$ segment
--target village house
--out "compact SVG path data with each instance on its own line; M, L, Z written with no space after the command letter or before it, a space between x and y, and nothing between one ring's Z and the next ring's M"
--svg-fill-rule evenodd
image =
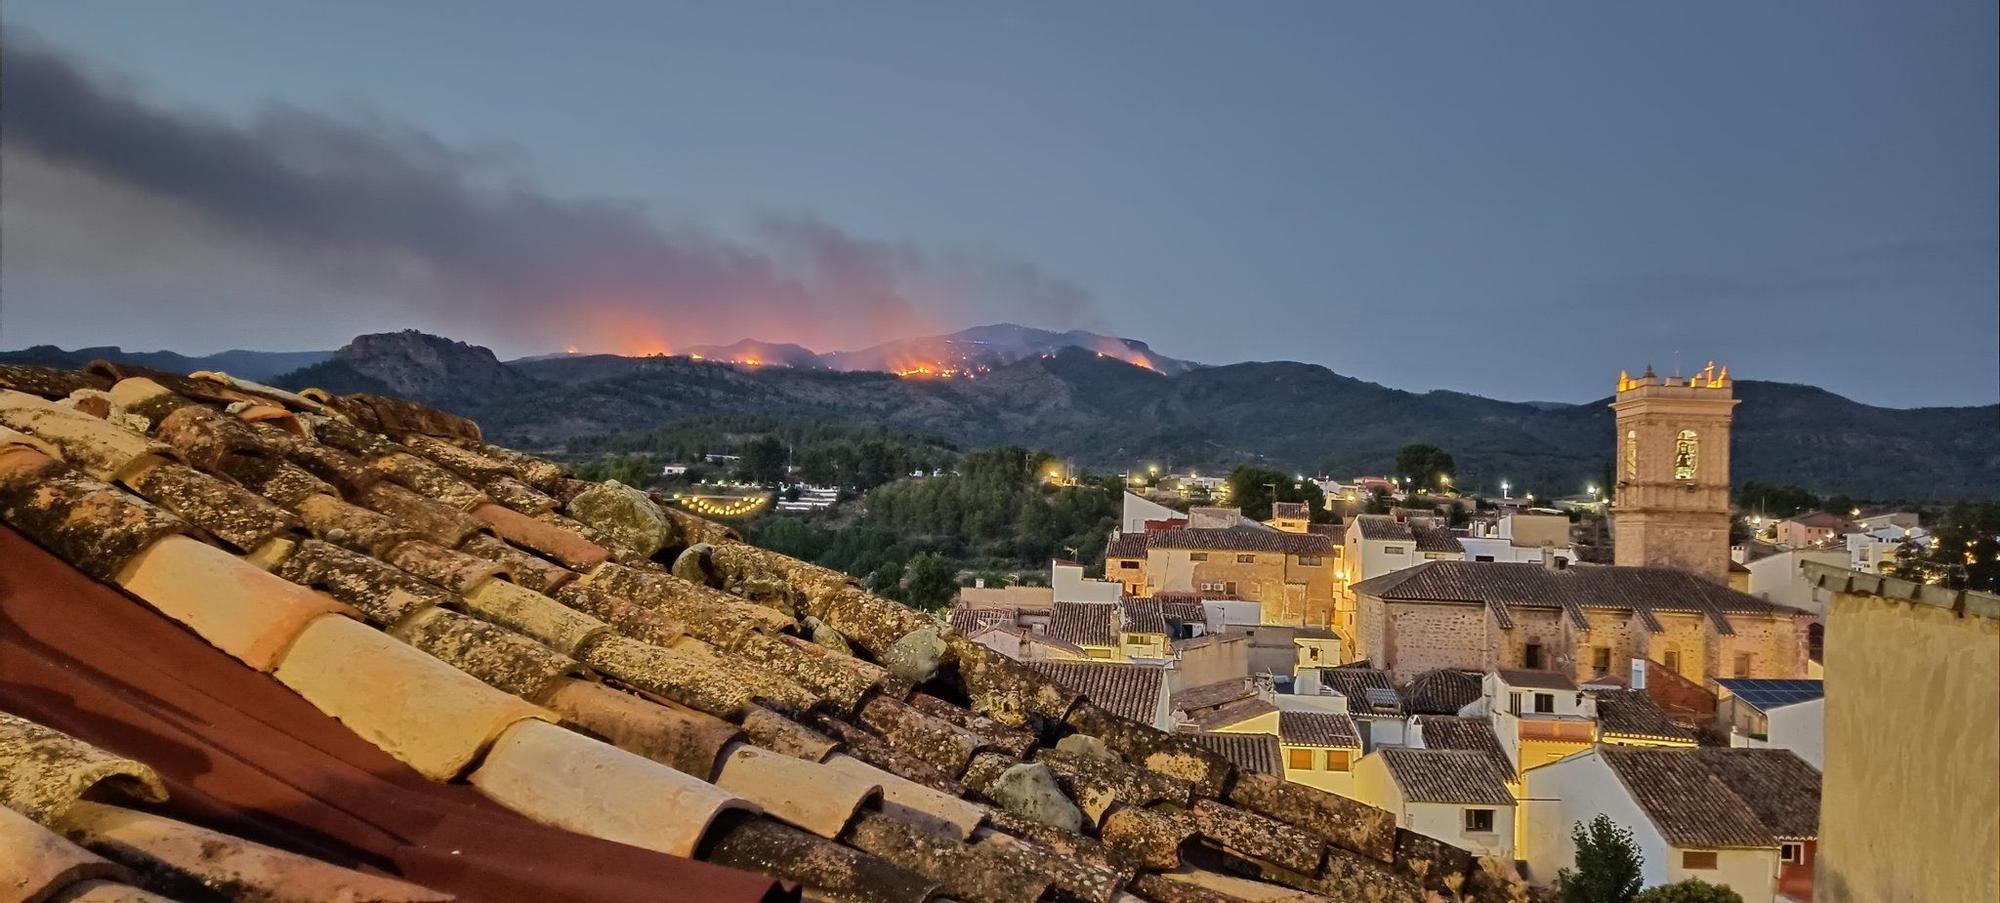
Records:
M1464 750L1409 748L1385 748L1366 755L1355 763L1353 780L1358 800L1395 813L1398 826L1501 861L1515 859L1516 799L1507 787L1508 777L1486 753Z
M1576 857L1570 829L1601 814L1632 832L1642 858L1642 879L1647 886L1697 879L1730 887L1748 903L1813 900L1813 865L1820 828L1821 774L1797 756L1786 750L1713 748L1641 748L1605 744L1559 761L1530 768L1523 775L1523 792L1527 805L1523 843L1530 881L1548 883Z
M1927 550L1933 540L1929 531L1913 524L1905 525L1888 520L1883 520L1870 526L1861 527L1845 535L1845 542L1849 569L1874 574L1884 573L1885 568L1892 567L1908 548Z
M1458 537L1458 542L1465 552L1465 560L1484 561L1541 562L1545 553L1564 558L1572 563L1580 560L1571 535L1571 523L1566 515L1510 511L1488 519L1475 520L1469 526L1467 535Z
M1408 742L1407 715L1392 675L1384 670L1354 665L1349 666L1301 670L1293 694L1305 698L1330 696L1338 698L1345 713L1355 722L1365 750L1371 751L1382 746L1401 746Z
M1760 600L1678 568L1435 561L1356 584L1363 657L1404 677L1435 668L1556 670L1583 681L1596 675L1629 673L1634 659L1656 661L1699 685L1718 677L1796 678L1806 675L1809 614Z
M1834 544L1835 540L1849 529L1848 523L1842 516L1822 511L1793 516L1779 521L1776 527L1776 541L1781 545L1796 549L1821 548Z
M1335 598L1334 561L1336 545L1332 537L1315 532L1293 533L1238 518L1229 526L1172 528L1139 534L1121 534L1106 545L1106 578L1121 583L1126 595L1149 596L1164 592L1191 592L1217 595L1257 603L1261 624L1331 627Z
M1742 747L1790 749L1816 768L1823 768L1825 698L1822 680L1719 679L1718 688L1717 724L1727 729L1731 746Z
M1823 826L1817 880L1823 898L1868 903L1914 900L2000 900L2000 818L2000 723L1991 714L2000 710L2000 595L1947 588L1820 565L1807 565L1808 578L1829 593L1825 654Z

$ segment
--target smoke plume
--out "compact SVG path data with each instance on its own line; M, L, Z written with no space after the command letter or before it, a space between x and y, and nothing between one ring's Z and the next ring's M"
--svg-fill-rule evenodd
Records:
M242 123L151 104L127 86L107 82L55 51L10 32L4 44L6 79L0 80L8 318L16 334L106 329L200 350L220 342L326 348L359 331L408 326L443 330L510 351L553 350L564 345L630 353L752 336L828 349L1004 318L1055 327L1090 326L1088 293L1024 263L857 236L805 214L761 214L741 236L694 224L662 222L637 203L556 197L507 173L498 159L452 147L412 127L369 120L345 120L274 104Z

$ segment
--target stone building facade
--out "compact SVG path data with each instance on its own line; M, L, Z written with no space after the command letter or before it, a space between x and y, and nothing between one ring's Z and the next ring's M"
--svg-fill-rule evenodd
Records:
M1737 404L1726 368L1717 373L1713 365L1689 378L1655 376L1650 368L1637 380L1621 374L1612 407L1616 413L1615 490L1612 513L1616 565L1683 568L1719 582L1727 581L1729 567L1730 479L1729 445L1733 408Z
M1754 598L1678 569L1580 565L1561 569L1526 563L1439 561L1356 584L1362 655L1404 680L1435 667L1488 671L1504 668L1547 669L1587 681L1600 674L1628 675L1634 660L1652 661L1701 686L1718 677L1805 678L1810 614Z
M1336 591L1336 538L1326 534L1293 532L1257 525L1225 528L1181 528L1118 537L1107 547L1106 578L1121 582L1130 596L1151 596L1164 592L1191 592L1259 603L1262 624L1296 626L1329 627L1333 625Z

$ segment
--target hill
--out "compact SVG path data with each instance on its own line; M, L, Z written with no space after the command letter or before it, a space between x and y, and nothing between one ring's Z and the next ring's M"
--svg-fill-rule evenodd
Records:
M884 427L968 448L1012 444L1051 449L1084 465L1116 471L1149 463L1213 470L1247 462L1332 475L1388 471L1398 446L1429 441L1458 458L1461 485L1489 486L1504 478L1523 490L1569 495L1608 476L1613 438L1609 398L1582 405L1506 402L1458 392L1411 393L1340 375L1322 366L1289 362L1192 365L1148 369L1075 343L1033 352L1034 342L1066 334L993 326L1016 358L991 363L973 379L908 379L881 372L732 364L691 358L578 355L500 362L487 349L413 332L361 337L321 363L275 379L282 386L399 393L475 417L502 443L553 451L699 416L751 414L784 420ZM1732 449L1734 480L1800 484L1817 492L1871 499L1937 501L2000 496L2000 449L1993 440L2000 407L1892 409L1867 406L1808 385L1740 380Z
M168 351L141 352L124 350L113 345L65 350L52 345L40 345L14 351L0 351L0 363L29 363L68 369L80 368L97 359L114 360L163 371L182 373L201 371L218 371L254 381L267 381L277 376L333 358L333 351L272 352L233 350L202 356L190 356Z

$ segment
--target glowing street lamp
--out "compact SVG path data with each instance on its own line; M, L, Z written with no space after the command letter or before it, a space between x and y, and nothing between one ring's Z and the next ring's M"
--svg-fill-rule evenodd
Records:
M1511 484L1507 481L1503 479L1501 486L1503 493L1503 499L1510 498L1510 494Z

